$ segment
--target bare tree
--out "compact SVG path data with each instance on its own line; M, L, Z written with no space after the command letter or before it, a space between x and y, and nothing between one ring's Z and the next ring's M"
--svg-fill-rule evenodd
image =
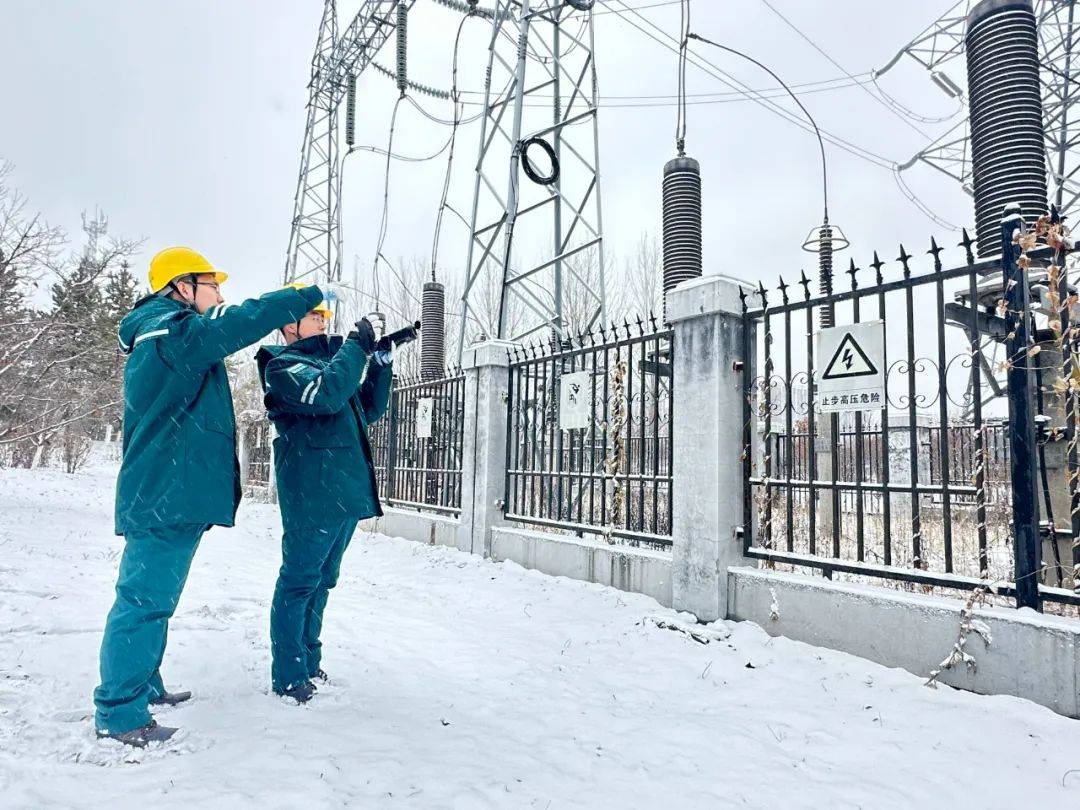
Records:
M631 316L639 315L643 318L653 314L660 318L663 303L662 286L662 254L661 247L656 237L646 232L642 232L635 247L634 253L624 261L622 286L625 291L627 303Z
M105 422L120 423L124 358L118 351L116 325L135 297L135 285L127 260L139 246L128 240L111 240L102 247L97 240L103 229L88 230L89 240L83 251L62 260L57 259L65 240L62 232L45 224L41 215L27 216L25 199L6 184L10 163L0 168L0 326L0 452L0 460L25 466L43 464L58 438L65 467L73 472L85 459L90 437ZM46 281L53 301L45 310L36 306L29 293Z

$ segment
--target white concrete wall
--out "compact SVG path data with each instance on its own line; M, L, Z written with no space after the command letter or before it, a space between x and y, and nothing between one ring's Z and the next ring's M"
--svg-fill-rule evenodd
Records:
M661 552L614 545L546 532L496 526L492 531L490 558L496 561L511 560L523 566L554 576L563 576L610 586L621 590L646 594L668 608L672 605L671 556ZM360 529L427 544L457 547L459 522L456 518L395 507L384 507L384 516L360 522Z
M728 619L754 621L769 633L861 656L887 666L901 668L925 677L947 657L959 634L961 601L899 592L878 587L830 582L822 579L758 569L734 567L728 569ZM1009 608L979 609L976 617L990 628L992 643L988 649L973 633L965 649L976 658L977 668L973 673L962 667L941 674L940 682L981 694L1006 694L1029 699L1068 717L1080 717L1080 625L1077 621ZM779 619L771 618L774 593Z
M359 526L361 530L375 532L394 537L398 537L426 544L456 547L457 543L458 519L449 516L400 508L384 506L384 513L382 517L362 521Z
M534 569L553 576L561 576L610 586L621 590L646 594L668 608L672 603L671 556L661 552L603 543L571 536L509 527L497 527L492 530L490 557L497 561L511 560L527 568Z

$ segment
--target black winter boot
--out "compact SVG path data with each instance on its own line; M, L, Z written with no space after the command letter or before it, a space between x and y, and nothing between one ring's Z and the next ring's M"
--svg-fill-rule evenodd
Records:
M124 744L139 748L145 748L149 743L156 742L163 743L172 737L178 729L170 727L161 726L155 721L151 720L147 725L127 732L119 733L112 733L97 731L97 738L102 739L114 739Z
M299 704L304 704L311 700L315 693L316 689L314 685L309 681L304 682L281 691L275 690L275 694L295 700Z
M150 700L148 705L155 706L175 706L192 698L192 691L184 691L173 693L166 691L164 693Z

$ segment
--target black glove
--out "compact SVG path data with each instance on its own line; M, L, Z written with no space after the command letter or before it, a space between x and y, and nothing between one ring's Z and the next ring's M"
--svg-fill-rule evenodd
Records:
M420 322L418 321L412 325L408 326L386 335L376 343L376 349L380 351L389 351L392 346L399 346L416 340L419 334Z
M348 339L353 340L359 343L361 348L366 354L370 354L375 350L376 346L375 332L369 321L365 318L362 318L355 323L355 329L349 333Z

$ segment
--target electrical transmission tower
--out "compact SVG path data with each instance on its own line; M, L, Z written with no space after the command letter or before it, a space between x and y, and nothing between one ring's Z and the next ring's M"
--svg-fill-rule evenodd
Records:
M577 328L588 329L605 317L604 262L599 176L598 107L591 0L498 0L492 22L479 153L476 169L458 354L464 349L467 321L479 322L486 335L515 341L546 329L559 339L567 334L567 304L572 298L581 317Z
M1077 83L1080 79L1080 59L1073 59L1072 49L1080 34L1074 0L1036 0L1033 4L1038 30L1044 131L1047 154L1048 185L1051 199L1063 213L1068 213L1080 196L1080 124L1072 110L1077 98ZM943 15L898 52L888 64L874 72L874 78L880 77L906 56L912 58L930 72L932 80L949 95L963 100L962 85L952 80L941 68L964 53L967 14L974 4L973 0L963 0ZM918 162L923 162L957 180L969 194L973 194L968 123L966 115L963 121L898 168L901 172Z
M338 30L336 0L326 0L311 68L306 124L284 278L285 282L304 280L315 282L341 279L340 178L340 160L338 146L338 108L345 95L350 78L354 80L367 66L378 51L395 32L397 6L411 7L416 0L365 0L351 23L340 36Z

